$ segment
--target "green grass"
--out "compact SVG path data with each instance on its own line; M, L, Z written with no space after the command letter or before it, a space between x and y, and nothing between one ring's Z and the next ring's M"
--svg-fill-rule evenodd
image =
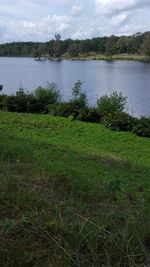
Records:
M101 266L105 267L112 266L135 266L144 267L150 263L150 211L149 207L150 195L150 139L138 137L129 133L111 131L98 124L86 123L45 115L35 115L0 112L0 246L0 266L40 266L44 267L53 266L67 267L78 266Z
M135 54L116 54L111 57L111 60L129 60L146 61L150 61L150 58L148 57L143 56L145 55ZM104 54L94 53L90 54L89 52L89 55L80 55L77 57L72 58L72 57L67 56L63 56L63 58L67 59L80 60L110 60L110 57L109 57Z

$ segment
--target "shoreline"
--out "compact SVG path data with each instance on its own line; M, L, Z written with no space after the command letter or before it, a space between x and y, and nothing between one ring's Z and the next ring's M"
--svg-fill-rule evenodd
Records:
M42 54L41 59L34 58L32 55L26 56L0 56L0 58L10 58L8 57L15 58L32 58L38 61L46 60L56 61L57 60L74 60L78 61L89 60L98 60L113 61L122 60L129 61L133 61L150 62L150 57L146 57L143 55L137 55L133 54L129 55L124 55L118 54L120 55L114 55L110 57L108 57L102 54L95 54L93 55L89 55L85 56L79 55L81 56L75 57L63 56L59 58L55 57L50 57L47 55L43 55Z
M114 55L110 57L104 56L106 55L98 54L94 54L96 55L91 55L75 57L62 57L62 59L69 60L104 60L108 61L121 60L126 60L139 61L150 62L150 58L146 58L145 56L141 55L133 55L135 54L129 55Z

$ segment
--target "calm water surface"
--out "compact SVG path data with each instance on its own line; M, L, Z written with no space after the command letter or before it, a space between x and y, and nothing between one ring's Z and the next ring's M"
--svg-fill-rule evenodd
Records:
M31 58L14 58L9 57L5 58L0 58L0 82L4 87L2 92L8 94L14 94L21 86L29 91L36 89L39 85L46 86L48 82L54 81L58 84L62 97L62 101L68 101L71 97L71 89L76 81L79 79L84 82L83 91L87 93L89 104L93 107L96 103L96 99L103 95L112 93L114 90L121 91L123 95L128 97L128 112L135 116L150 116L150 63L146 63L134 61L116 61L112 62L102 61L77 61L65 60L56 62L47 60L45 61L36 61Z

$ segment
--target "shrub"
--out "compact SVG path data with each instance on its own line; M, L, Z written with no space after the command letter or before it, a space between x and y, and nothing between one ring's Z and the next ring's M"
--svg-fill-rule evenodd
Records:
M138 119L135 118L124 112L119 111L113 114L109 113L108 115L104 116L102 121L104 125L108 128L112 130L119 131L132 131L133 128L136 124Z
M14 95L10 96L7 96L3 98L2 105L2 109L10 112L15 112L16 110L16 96L12 96Z
M22 112L25 113L27 112L27 94L25 93L23 88L20 88L16 93L15 100L15 104L16 110L14 111L18 112Z
M63 117L67 117L73 113L73 108L70 102L61 102L59 103L53 104L48 106L49 112L51 114L57 116Z
M87 122L99 123L101 119L101 115L98 109L96 108L90 107L92 108L88 108L88 111L86 119Z
M38 103L38 108L40 113L47 113L48 111L48 106L49 104L53 104L57 102L60 98L60 94L57 86L56 83L52 82L50 84L49 82L47 88L39 87L34 91L34 95Z
M12 112L23 112L23 113L27 112L27 96L23 89L21 87L16 93L16 95L6 96L3 98L2 104L1 102L2 108L2 109Z
M4 103L4 99L8 96L4 94L3 94L1 95L0 96L0 109L3 109Z
M150 139L150 118L141 117L138 121L136 125L134 127L132 132L138 135L139 136L145 137L149 137Z
M98 108L83 108L85 109L80 109L79 112L79 114L77 118L78 120L82 121L95 123L99 123L101 119L101 116L97 109Z
M56 116L67 117L71 115L73 115L74 119L77 119L81 109L84 109L85 107L84 101L83 101L80 99L74 99L76 100L72 100L68 102L57 103L53 105L49 105L49 113Z
M74 85L72 89L72 93L73 99L70 101L76 101L74 100L78 101L77 100L79 101L82 108L86 107L87 105L87 98L86 94L81 92L82 87L83 83L83 81L82 83L79 79Z
M123 111L125 109L126 103L126 97L124 97L120 91L119 95L115 90L110 96L106 95L105 95L101 97L97 100L97 106L99 111L102 116L105 116L109 114L114 114L119 111Z
M27 97L27 113L39 113L39 103L35 97L33 93L28 93L26 97Z
M74 85L72 89L72 94L74 99L76 99L80 97L82 85L83 85L83 81L82 83L79 79Z

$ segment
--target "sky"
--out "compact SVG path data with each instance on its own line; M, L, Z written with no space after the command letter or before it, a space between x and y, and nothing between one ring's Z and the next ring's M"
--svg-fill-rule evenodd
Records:
M48 41L54 38L55 34L61 34L62 39L72 38L73 39L82 39L105 36L116 35L129 35L139 32L150 31L150 21L149 17L150 13L150 0L0 0L0 43L23 41Z

